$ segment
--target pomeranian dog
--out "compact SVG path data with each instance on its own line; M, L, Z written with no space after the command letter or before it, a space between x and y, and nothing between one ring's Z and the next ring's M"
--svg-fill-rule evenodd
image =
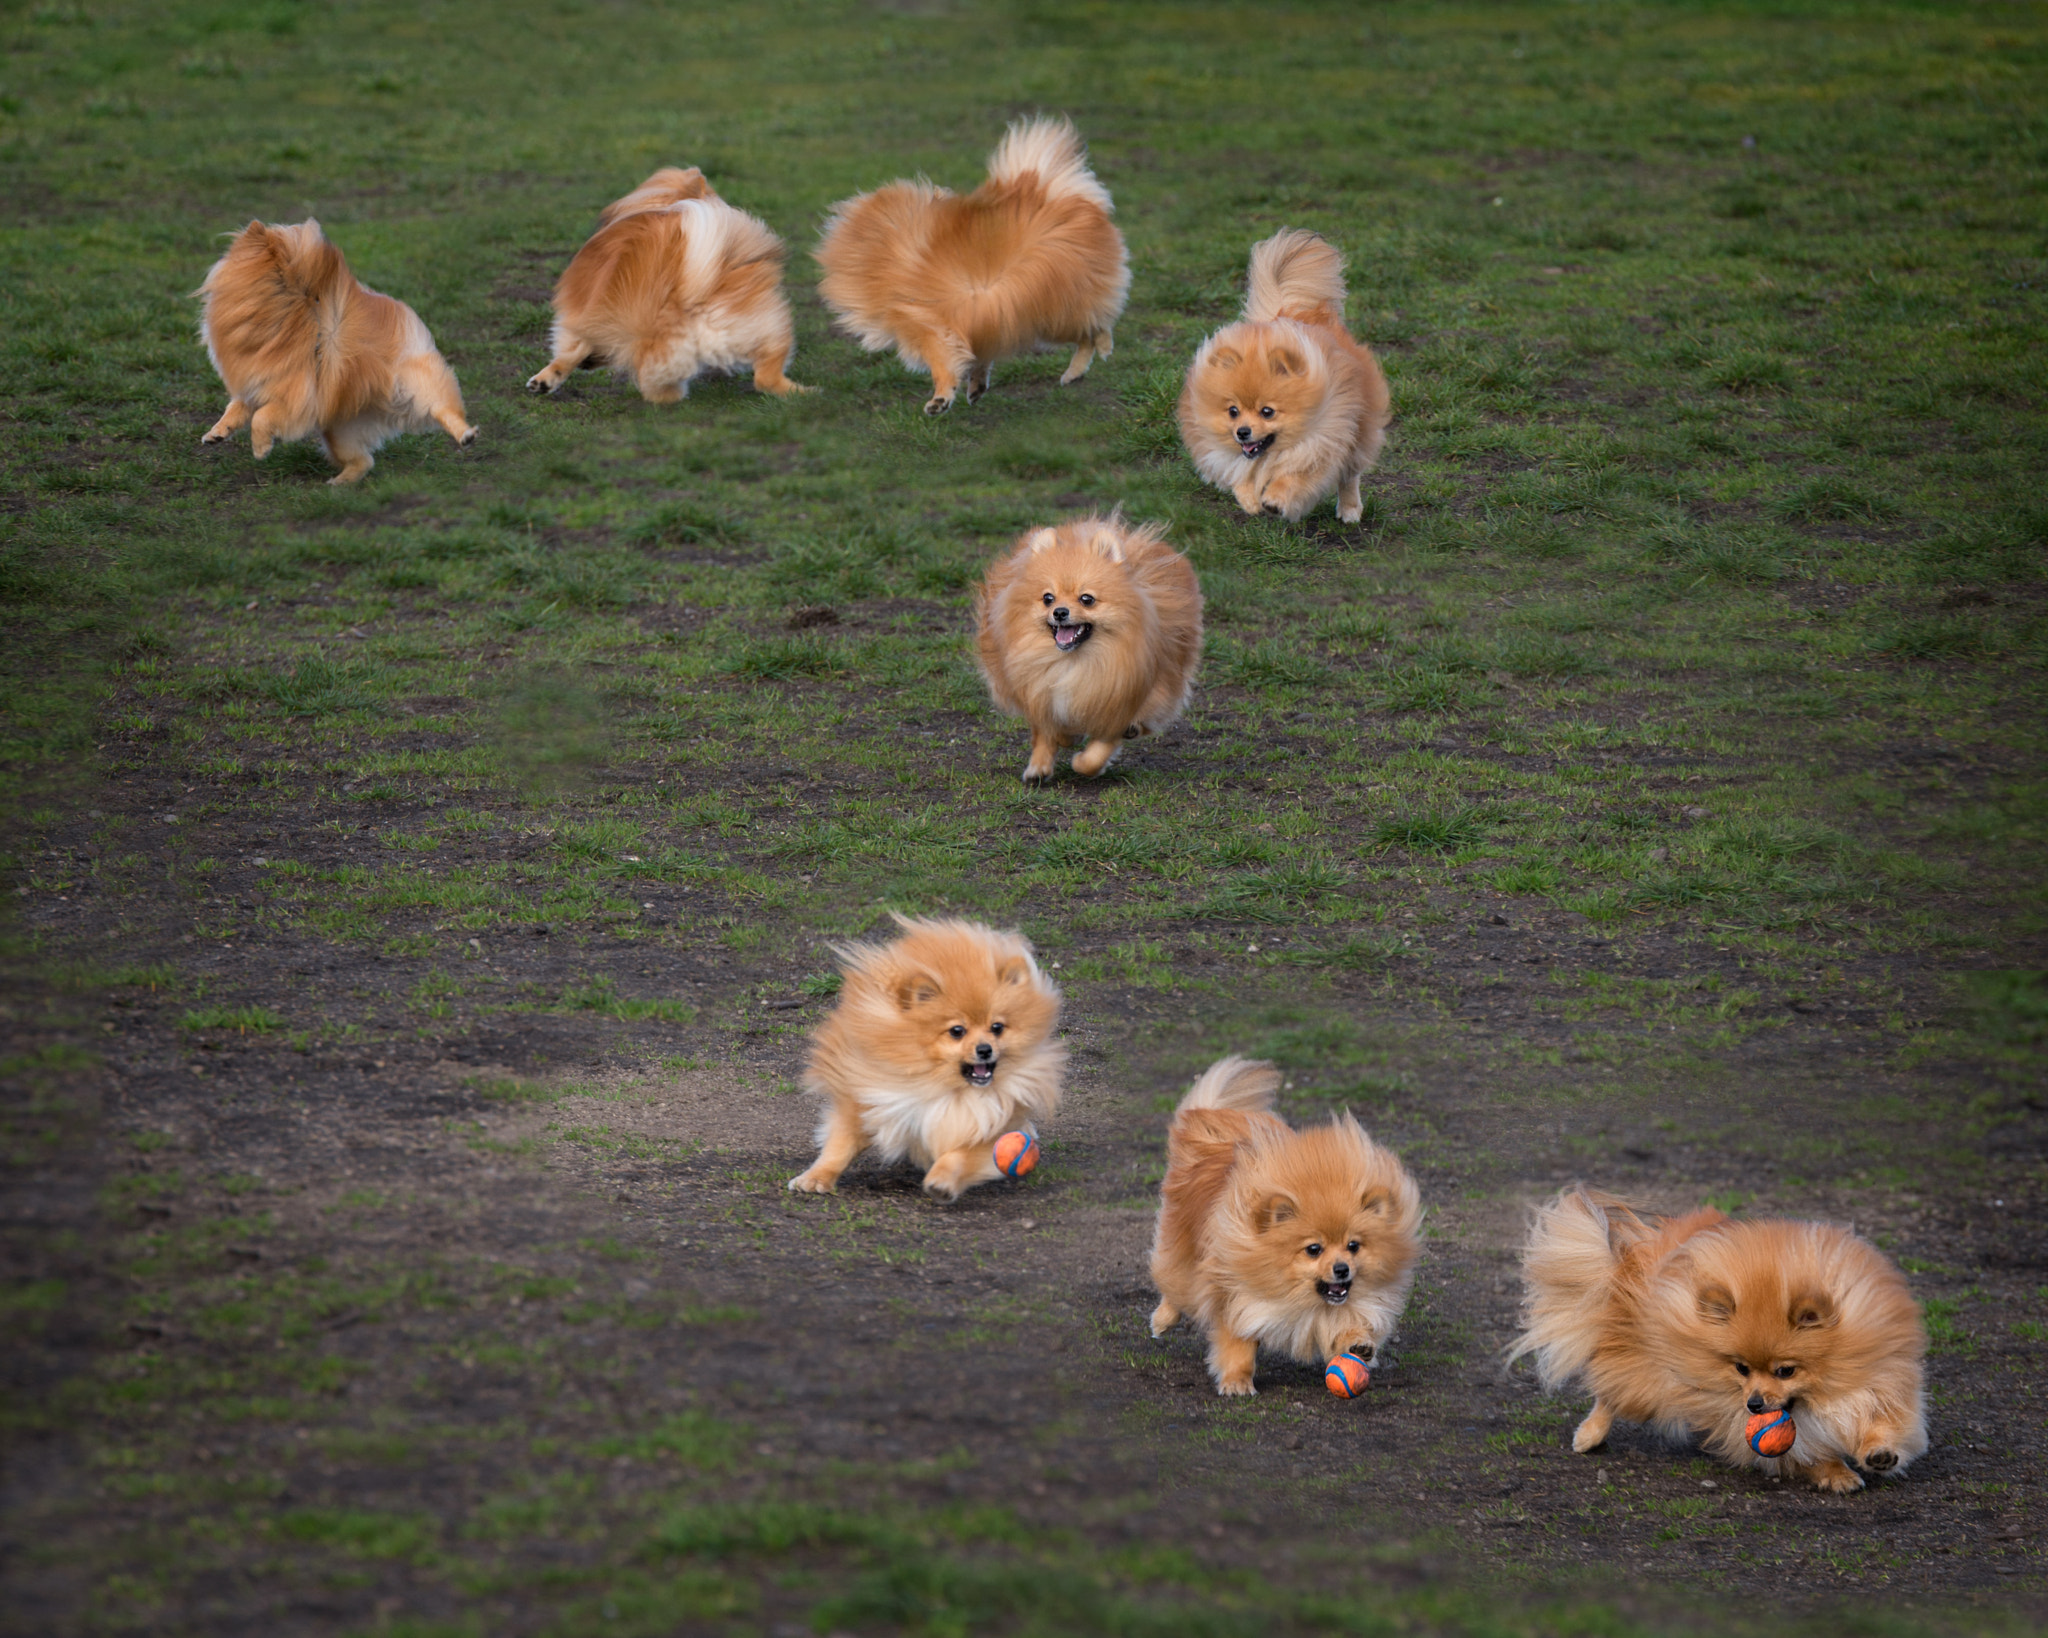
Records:
M931 375L934 389L923 410L933 416L951 409L963 380L971 403L989 389L995 362L1049 342L1075 348L1060 383L1079 381L1095 356L1108 357L1131 282L1126 247L1112 221L1112 198L1088 168L1085 149L1070 121L1040 117L1013 123L989 159L987 182L964 198L922 179L896 182L833 206L815 255L824 272L818 292L849 333L870 353L894 348L907 369Z
M1061 995L1041 972L1024 937L962 920L897 918L903 936L890 943L841 946L843 986L840 1004L815 1030L804 1084L825 1101L816 1137L821 1152L812 1166L787 1184L792 1192L831 1193L847 1166L865 1149L890 1162L909 1158L925 1169L923 1187L948 1200L1001 1174L992 1145L1007 1130L1037 1133L1036 1123L1051 1117L1060 1102L1067 1051L1053 1036Z
M1202 599L1194 571L1187 559L1164 544L1162 525L1128 526L1116 515L1088 518L1032 532L988 570L976 602L978 660L997 707L1029 722L1033 745L1022 778L1032 784L1053 777L1055 750L1064 742L1082 743L1071 762L1076 774L1100 774L1128 738L1160 732L1180 715L1191 693L1202 645Z
M1390 414L1388 386L1372 351L1351 337L1344 323L1344 261L1338 250L1313 232L1284 230L1252 248L1242 319L1204 340L1190 366L1178 404L1180 432L1202 478L1233 493L1245 513L1277 515L1297 521L1335 490L1339 520L1356 523L1362 516L1361 478L1376 463Z
M1377 1363L1377 1351L1392 1335L1411 1288L1421 1213L1417 1186L1396 1155L1375 1143L1347 1112L1321 1127L1296 1132L1270 1110L1282 1077L1272 1065L1230 1057L1211 1065L1181 1100L1168 1131L1168 1161L1150 1267L1161 1299L1150 1320L1155 1338L1187 1315L1208 1332L1210 1371L1220 1395L1251 1394L1258 1346L1319 1366L1343 1351Z
M781 396L808 390L785 375L795 349L793 318L782 284L786 253L783 242L764 222L723 202L698 169L666 167L601 212L598 228L565 269L554 289L550 363L526 382L532 392L554 394L578 367L604 365L632 380L649 403L677 403L700 374L751 367L756 389Z
M1922 1373L1926 1342L1920 1314L1900 1272L1871 1245L1845 1230L1812 1222L1731 1220L1710 1208L1667 1219L1646 1218L1621 1200L1575 1185L1539 1211L1524 1253L1524 1327L1509 1360L1532 1353L1546 1388L1576 1383L1594 1393L1594 1405L1572 1436L1581 1454L1601 1445L1616 1418L1649 1424L1671 1438L1700 1437L1705 1449L1729 1464L1806 1478L1826 1491L1851 1492L1864 1484L1850 1463L1870 1474L1899 1474L1927 1448ZM1756 1455L1745 1440L1751 1417L1784 1411L1792 1416L1797 1440L1778 1458Z
M195 294L202 304L201 337L230 397L225 411L201 442L223 443L246 424L256 459L265 459L274 443L319 435L329 456L341 469L331 483L355 483L373 467L375 450L397 433L437 423L462 447L476 441L456 379L421 320L408 305L357 282L340 250L325 237L317 220L289 226L252 221L234 240Z

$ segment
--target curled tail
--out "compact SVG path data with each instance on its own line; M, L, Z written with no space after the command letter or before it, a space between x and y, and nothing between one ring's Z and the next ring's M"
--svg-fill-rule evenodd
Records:
M1019 183L1034 177L1049 197L1080 196L1091 200L1106 212L1114 211L1110 195L1089 169L1085 146L1072 122L1063 116L1042 116L1014 121L989 158L987 173L991 183Z
M1207 1109L1259 1112L1270 1111L1283 1077L1273 1064L1230 1056L1217 1061L1203 1072L1176 1106L1176 1118L1191 1111Z
M1304 230L1284 229L1252 248L1243 318L1255 322L1272 322L1283 317L1342 329L1346 292L1343 255L1318 234Z
M1600 1334L1601 1322L1623 1252L1651 1232L1632 1208L1617 1198L1575 1184L1537 1212L1522 1258L1524 1288L1523 1329L1509 1350L1508 1362L1533 1352L1540 1380L1549 1388L1567 1382L1588 1364Z

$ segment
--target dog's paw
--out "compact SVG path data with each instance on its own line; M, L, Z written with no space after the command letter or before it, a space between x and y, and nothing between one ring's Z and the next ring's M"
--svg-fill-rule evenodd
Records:
M1132 740L1151 731L1143 725L1134 723L1125 729L1122 737L1126 740Z
M558 390L562 383L560 379L550 379L548 372L543 371L528 379L525 384L526 390L536 395L548 395Z
M232 434L215 430L209 430L201 439L202 446L210 446L228 442Z
M1861 1458L1861 1466L1874 1473L1883 1474L1891 1472L1899 1463L1898 1454L1890 1449L1880 1448L1869 1452Z
M1048 783L1054 778L1054 768L1049 764L1033 764L1027 765L1021 776L1022 782L1028 786L1036 786Z
M1252 1379L1248 1376L1241 1379L1235 1378L1225 1378L1217 1380L1216 1389L1219 1396L1249 1396L1256 1395L1257 1391Z
M467 448L472 446L477 442L479 435L479 429L471 425L457 440L458 447Z
M944 395L933 395L923 406L923 411L926 415L935 417L947 413L954 404L954 395L949 393Z
M1827 1461L1815 1466L1810 1472L1809 1476L1816 1487L1832 1493L1845 1494L1864 1488L1864 1481L1846 1465L1838 1461Z
M1340 505L1337 511L1337 516L1342 523L1353 524L1361 521L1364 509L1361 504L1348 507Z
M801 1193L828 1194L836 1192L836 1180L824 1180L819 1178L812 1172L808 1171L789 1180L786 1187L789 1192Z

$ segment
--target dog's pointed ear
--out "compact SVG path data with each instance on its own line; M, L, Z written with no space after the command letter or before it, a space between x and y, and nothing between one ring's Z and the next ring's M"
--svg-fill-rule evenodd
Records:
M1106 525L1097 529L1093 536L1092 545L1097 554L1114 563L1122 563L1124 559L1123 541L1117 530Z
M1732 1320L1736 1311L1736 1301L1732 1293L1723 1285L1717 1282L1712 1282L1697 1288L1695 1295L1697 1310L1701 1318L1711 1323L1724 1324Z
M1298 1206L1291 1196L1284 1193L1273 1193L1260 1202L1253 1214L1254 1227L1257 1232L1263 1233L1275 1225L1293 1220L1298 1214Z
M1360 1210L1367 1214L1378 1216L1389 1216L1394 1205L1391 1194L1386 1188L1376 1186L1365 1190L1360 1201Z
M1282 377L1303 375L1307 373L1307 359L1297 348L1286 345L1273 347L1268 356L1269 364L1275 374Z
M1838 1322L1839 1312L1832 1298L1826 1292L1808 1290L1794 1295L1788 1305L1787 1317L1790 1324L1796 1328L1802 1329L1831 1327Z
M1223 347L1214 350L1210 353L1206 362L1208 367L1217 368L1234 368L1242 362L1242 354L1233 348Z
M895 981L894 993L900 1009L907 1012L926 1003L941 993L942 987L937 977L922 968L910 968L900 973Z
M1033 554L1043 551L1055 544L1057 537L1055 529L1047 527L1033 531L1026 538L1026 544Z
M1035 965L1028 956L1018 956L1004 962L998 971L998 983L1004 986L1021 986L1030 984L1036 976Z

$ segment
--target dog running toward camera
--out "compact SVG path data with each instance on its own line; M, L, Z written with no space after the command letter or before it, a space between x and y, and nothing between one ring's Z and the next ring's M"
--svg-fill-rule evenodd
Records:
M1077 774L1101 774L1128 738L1161 732L1180 716L1191 694L1202 645L1202 598L1189 560L1164 544L1162 525L1129 526L1114 514L1035 530L988 570L977 599L977 654L996 706L1029 722L1033 743L1023 779L1032 784L1053 777L1055 751L1062 743L1081 742L1071 764Z
M551 362L526 383L530 391L554 394L579 367L603 365L632 380L649 403L677 403L700 374L751 368L756 389L781 396L808 391L785 374L795 349L793 318L782 284L787 250L767 224L723 201L696 167L662 169L601 213L597 229L564 270L555 288Z
M885 1161L910 1159L925 1169L924 1188L948 1200L1002 1174L992 1151L996 1138L1012 1129L1032 1133L1057 1110L1067 1054L1053 1034L1060 1010L1060 994L1041 972L1024 937L961 920L897 918L902 936L890 943L840 946L844 978L840 1003L815 1031L804 1084L825 1101L816 1137L821 1151L812 1166L787 1184L793 1192L831 1193L854 1158L869 1148Z
M1339 251L1315 233L1284 229L1252 248L1242 319L1203 341L1190 367L1178 405L1179 428L1201 478L1232 493L1244 511L1300 519L1334 491L1340 521L1357 522L1362 516L1361 478L1377 461L1390 415L1389 391L1377 360L1345 327L1344 260Z
M318 435L329 457L341 468L331 483L355 483L373 468L375 450L398 433L437 424L462 447L476 441L456 379L421 320L407 304L359 284L339 250L312 219L288 226L252 221L236 237L195 294L202 304L201 337L230 398L225 411L201 442L222 443L247 425L255 458L264 459L275 443Z
M990 388L994 363L1047 342L1074 347L1061 384L1081 379L1094 357L1111 355L1113 326L1123 309L1131 280L1125 243L1112 222L1111 196L1089 169L1084 147L1072 124L1064 118L1041 117L1012 123L988 162L986 183L965 197L923 180L895 182L834 206L815 253L823 272L818 293L846 330L870 353L894 349L906 367L933 378L925 413L938 416L951 408L963 382L971 403Z
M1406 1305L1418 1252L1419 1193L1398 1157L1374 1142L1347 1112L1318 1127L1298 1132L1270 1111L1282 1077L1272 1065L1230 1057L1213 1064L1184 1095L1171 1122L1151 1268L1161 1299L1150 1320L1157 1337L1186 1315L1208 1333L1210 1371L1220 1395L1251 1394L1259 1346L1317 1366L1346 1351L1375 1363Z
M1853 1491L1864 1484L1850 1464L1870 1474L1899 1474L1927 1448L1922 1375L1926 1341L1919 1310L1898 1270L1869 1243L1842 1229L1812 1222L1731 1220L1710 1208L1667 1219L1647 1218L1616 1197L1574 1185L1539 1211L1524 1253L1524 1329L1508 1357L1533 1354L1544 1386L1590 1388L1595 1402L1572 1436L1581 1454L1600 1446L1616 1419L1645 1423L1672 1438L1700 1437L1706 1450L1728 1463L1807 1479L1827 1491ZM1790 1450L1776 1459L1752 1453L1744 1437L1752 1415L1788 1410L1798 1433Z

